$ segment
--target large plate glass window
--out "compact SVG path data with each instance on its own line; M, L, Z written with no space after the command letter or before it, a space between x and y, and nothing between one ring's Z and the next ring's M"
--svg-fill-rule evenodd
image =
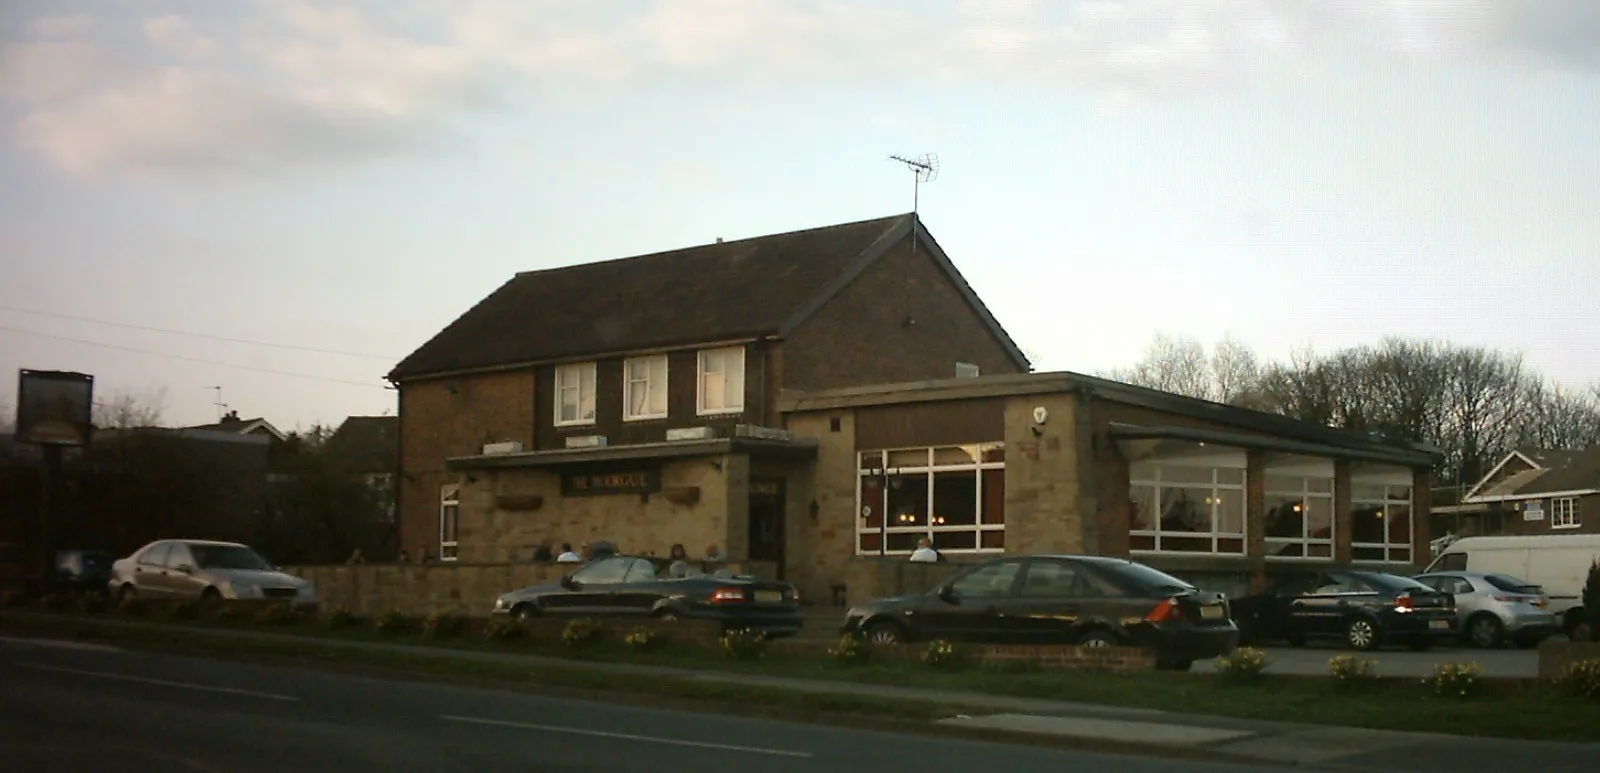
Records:
M914 551L920 538L929 538L937 550L946 553L996 553L1004 551L1004 444L983 444L866 451L858 453L857 520L857 555L905 555Z
M1133 552L1154 553L1204 553L1240 555L1245 554L1245 488L1246 472L1244 468L1172 462L1130 464L1130 547Z

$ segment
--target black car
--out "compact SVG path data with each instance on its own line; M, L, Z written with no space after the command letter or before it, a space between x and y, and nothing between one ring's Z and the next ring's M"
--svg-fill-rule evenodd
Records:
M785 582L763 581L725 571L704 575L685 564L651 556L613 555L592 561L557 582L510 591L497 599L492 614L527 619L543 616L597 617L612 616L650 617L658 619L701 619L721 621L725 630L741 628L761 630L771 637L790 636L800 631L804 622L795 585Z
M114 559L109 553L97 550L69 550L58 552L50 581L54 588L77 592L106 593Z
M1329 570L1275 585L1260 594L1234 600L1233 612L1247 642L1285 641L1293 646L1303 646L1309 638L1341 638L1354 649L1371 650L1391 642L1402 642L1419 651L1458 634L1454 598L1407 577L1377 571Z
M877 599L848 610L842 630L877 643L895 643L936 639L987 643L1146 647L1154 650L1160 667L1187 671L1195 660L1222 656L1236 648L1239 634L1231 619L1227 599L1145 565L1121 559L1094 556L1040 555L999 558L967 569L925 594Z

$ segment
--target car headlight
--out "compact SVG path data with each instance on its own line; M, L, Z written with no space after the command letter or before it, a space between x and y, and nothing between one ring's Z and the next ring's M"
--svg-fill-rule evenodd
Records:
M507 597L501 596L496 599L494 609L499 610L506 609L510 603Z
M230 586L233 591L234 597L238 599L256 599L262 597L261 587L255 584L241 583L231 583Z

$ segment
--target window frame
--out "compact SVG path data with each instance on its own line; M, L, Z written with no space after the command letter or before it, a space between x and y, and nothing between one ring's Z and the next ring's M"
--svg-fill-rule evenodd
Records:
M1184 464L1180 462L1144 461L1128 464L1130 510L1135 498L1132 491L1140 487L1153 487L1156 493L1156 505L1149 529L1134 529L1130 514L1129 526L1130 555L1190 555L1247 556L1249 549L1248 500L1249 472L1246 466L1207 464ZM1189 532L1161 529L1162 493L1163 488L1209 489L1211 504L1210 530ZM1222 505L1220 492L1237 492L1240 504L1238 533L1217 530ZM1205 469L1211 471L1211 482L1163 481L1162 468ZM1210 551L1162 549L1163 537L1178 539L1210 538ZM1237 471L1240 482L1236 484L1219 481L1219 472L1223 470ZM1152 479L1135 478L1135 469L1141 465L1151 467L1155 473ZM1151 537L1152 548L1130 548L1133 538ZM1224 540L1236 540L1240 543L1237 551L1219 549Z
M1581 525L1581 516L1578 497L1550 498L1550 529L1556 530L1578 529Z
M554 368L553 383L553 426L559 427L580 426L591 426L597 423L597 363L591 361L558 365ZM578 393L576 403L577 417L573 419L563 419L563 394L570 389L576 389ZM577 373L577 384L570 386L563 385L563 376L567 373ZM585 412L584 377L588 378L587 389L588 418L584 417Z
M992 451L1004 452L1004 442L909 447L856 451L855 524L854 555L870 557L910 556L916 548L889 549L890 535L911 534L928 537L940 553L966 555L996 555L1005 553L1004 540L1006 525L1001 507L1002 520L996 524L985 522L986 472L1006 470L1003 455L996 461L984 461L985 456ZM889 485L881 486L881 495L876 502L866 502L865 497L866 482L875 477L886 481L895 476L923 476L926 483L926 513L934 515L936 497L935 484L940 474L971 472L974 479L974 522L970 524L936 524L930 516L927 523L911 526L890 525L887 509ZM974 461L960 464L938 464L935 459L937 449L969 449ZM925 453L925 462L918 466L888 466L891 454L917 453ZM973 534L973 548L941 546L939 534ZM863 550L861 544L863 535L878 534L879 546L877 550ZM868 526L869 517L863 514L866 506L875 507L882 522L877 526ZM1000 547L984 547L985 534L1000 534ZM878 455L877 466L868 467L868 455Z
M1415 489L1411 484L1354 481L1351 486L1350 505L1352 535L1351 548L1351 563L1391 565L1415 564L1417 552L1414 547L1416 526ZM1357 511L1378 506L1383 506L1383 526L1384 542L1355 542L1355 515ZM1406 543L1393 542L1390 537L1393 512L1396 507L1405 507L1408 521L1407 532L1410 541ZM1361 488L1381 488L1385 491L1383 500L1357 496ZM1356 557L1357 552L1363 550L1381 550L1383 558L1378 559ZM1393 554L1398 549L1405 549L1407 558L1403 560L1396 560ZM1403 499L1392 494L1395 489L1404 489L1406 493Z
M699 350L696 355L696 408L698 416L714 416L742 414L745 410L747 365L746 350L742 345ZM720 374L723 380L722 387L723 404L719 406L707 406L707 377ZM735 354L737 359L738 387L735 395L737 403L730 402L729 375L735 372L735 367L727 360ZM714 373L707 368L708 358L723 357L723 369Z
M460 484L442 484L440 491L439 520L439 561L444 562L456 562L459 554ZM454 507L454 512L447 519L446 511Z
M1268 469L1263 480L1263 498L1262 515L1265 520L1268 512L1267 501L1273 498L1298 498L1302 505L1300 528L1300 535L1296 537L1282 537L1266 536L1264 531L1264 544L1268 546L1300 546L1301 555L1279 555L1269 549L1264 557L1268 560L1279 561L1333 561L1337 534L1336 504L1334 495L1335 481L1333 476L1308 475L1275 475ZM1325 538L1312 537L1309 533L1309 512L1311 499L1324 500L1329 520L1329 536ZM1300 491L1294 491L1271 487L1274 478L1299 480ZM1312 481L1326 481L1326 491L1313 490ZM1313 546L1326 547L1327 555L1311 555Z
M670 362L666 353L625 358L623 365L623 420L631 422L667 419L670 412ZM633 414L635 384L642 384L645 391L645 413ZM650 403L659 390L660 411L650 411ZM640 379L635 378L634 370L637 365L645 368L645 377ZM655 365L659 365L659 374L656 371ZM659 385L655 382L659 375Z

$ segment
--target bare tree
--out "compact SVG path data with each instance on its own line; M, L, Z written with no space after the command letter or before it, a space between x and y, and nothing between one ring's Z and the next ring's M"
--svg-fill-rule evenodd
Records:
M1225 337L1214 346L1209 361L1211 380L1211 399L1222 403L1240 404L1253 398L1263 375L1263 367L1255 352L1241 341L1230 335Z
M1551 449L1581 449L1600 443L1600 389L1593 388L1585 391L1568 390L1559 385L1532 380L1526 385L1525 409L1518 427L1515 441L1515 445Z
M156 387L143 393L125 392L115 393L95 403L92 412L92 421L95 426L102 429L125 429L160 426L166 403L166 387Z
M1498 457L1509 451L1516 441L1516 428L1523 418L1530 379L1524 371L1521 355L1497 352L1482 348L1459 348L1448 353L1447 366L1450 378L1445 391L1446 411L1445 437L1440 445L1456 454L1459 467L1456 471L1462 480L1477 480Z

